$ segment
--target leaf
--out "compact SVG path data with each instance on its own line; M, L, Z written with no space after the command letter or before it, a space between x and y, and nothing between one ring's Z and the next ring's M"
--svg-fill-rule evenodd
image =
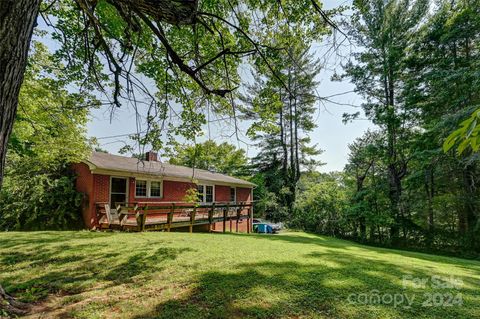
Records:
M462 133L460 132L464 129L458 129L450 134L446 139L443 145L443 148L444 152L448 152L455 144L459 135Z

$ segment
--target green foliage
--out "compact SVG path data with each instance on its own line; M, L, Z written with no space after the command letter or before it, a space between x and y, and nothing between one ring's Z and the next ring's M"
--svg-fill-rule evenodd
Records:
M336 236L342 236L346 223L344 212L346 208L347 200L347 196L346 189L342 180L342 175L333 173L329 174L310 173L302 176L299 187L299 192L295 206L294 215L290 218L289 223L292 227L309 231Z
M0 194L0 230L35 230L58 229L77 229L82 227L80 208L83 196L75 190L75 177L67 167L50 167L49 169L40 171L36 169L37 157L23 157L9 153L5 182Z
M83 105L95 103L91 96L69 93L63 82L57 79L56 67L44 46L37 43L31 58L20 93L18 110L9 147L4 184L0 192L0 229L56 229L77 228L82 225L79 211L82 195L75 191L75 178L69 170L70 163L78 162L88 154L89 148L85 138L88 109Z
M199 201L199 193L197 188L195 187L190 187L192 188L187 189L186 193L183 199L183 202L197 204Z
M480 144L478 131L480 95L480 4L479 0L439 1L433 6L427 1L363 1L354 1L353 15L350 21L350 36L362 47L345 66L345 76L355 84L356 91L364 97L363 111L378 127L375 132L368 132L349 145L350 155L342 177L343 195L336 195L347 203L336 210L327 194L335 193L339 186L322 181L304 189L299 189L297 207L308 206L298 212L303 213L299 219L312 220L311 230L378 244L413 247L417 249L439 250L464 255L476 255L480 250L479 213L480 193L477 186L480 180L478 149ZM346 122L353 120L362 113L344 115ZM447 152L455 147L457 152Z
M316 158L321 152L316 145L310 145L311 141L309 135L315 129L314 115L319 101L316 92L317 82L316 77L321 69L321 64L310 52L308 41L303 41L300 31L297 38L291 40L287 50L273 53L271 57L280 71L280 75L276 76L271 74L266 66L262 64L256 65L253 83L249 84L247 94L242 97L242 105L241 110L245 118L253 122L246 133L256 142L259 152L253 160L253 167L261 174L267 189L264 193L264 203L261 210L265 210L266 216L274 220L286 221L292 213L297 191L297 184L303 172L315 169L320 163ZM275 201L275 205L269 204Z
M456 144L458 143L457 150L458 155L460 155L470 147L473 152L477 152L480 148L480 110L477 110L467 119L461 123L459 128L450 134L446 139L443 145L443 150L447 152Z
M255 174L249 181L257 185L254 190L253 194L254 198L254 212L256 216L261 216L273 221L285 221L288 216L286 209L281 204L279 198L280 194L275 192L277 188L268 182L272 180L267 172Z
M82 92L96 91L109 97L116 106L134 103L136 110L146 117L147 132L134 140L143 145L149 144L156 150L162 150L167 142L179 135L192 142L201 132L201 127L206 121L206 114L212 110L218 115L235 116L235 101L238 94L240 65L261 66L270 76L280 75L280 70L271 56L299 37L307 43L320 39L329 32L324 19L318 12L322 4L312 0L262 1L240 0L202 1L198 6L194 25L180 23L172 25L156 19L139 8L128 8L110 1L87 1L77 2L69 0L52 1L43 2L44 10L55 28L48 29L59 47L55 54L57 61L68 61L68 67L59 78L77 85ZM232 92L223 97L217 96L216 91ZM168 2L160 4L149 3L145 6L168 5ZM91 6L83 12L81 4ZM329 16L335 14L337 10L330 10ZM143 81L152 84L153 89ZM143 20L142 14L148 16ZM149 107L143 108L145 102Z
M168 163L207 170L212 170L216 172L234 176L244 176L248 160L244 150L236 147L226 142L219 144L211 140L207 140L207 141L193 145L188 145L175 143L172 150L166 155L170 158Z

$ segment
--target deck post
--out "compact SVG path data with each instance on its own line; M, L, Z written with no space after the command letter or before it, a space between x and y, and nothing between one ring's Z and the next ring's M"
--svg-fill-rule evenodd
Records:
M133 208L133 213L137 221L137 225L138 223L138 205L136 202ZM125 219L125 223L121 224L123 226L128 220L128 215L126 215ZM128 210L127 211L128 213Z
M209 224L209 232L213 231L212 230L213 216L215 208L215 201L214 203L213 201L212 206L208 214Z
M236 232L238 233L239 220L240 220L242 206L240 204L240 207L237 206L237 210L236 223Z
M196 206L194 206L192 213L191 211L190 219L189 232L192 233L193 231L193 225L195 221L196 210Z
M167 218L167 232L170 232L172 222L173 218L173 216L175 209L175 203L172 203L172 208L171 212L168 213Z
M223 233L227 232L226 231L226 222L227 214L227 210L225 207L223 210Z
M250 232L253 232L253 202L250 202L249 216L250 224L250 229L249 227Z
M146 220L148 212L148 204L146 204L144 209L142 217L141 230L142 232L145 231Z
M230 214L230 205L231 204L227 203L226 212L227 210L227 215L226 215L229 222L230 232L232 232L232 222Z
M137 211L136 209L135 219L136 217L137 226L137 230L140 231L141 229L141 224L142 216L141 211L143 210L138 209Z
M231 213L229 208L228 210L228 216L230 229L230 233L232 233L232 217L230 213Z
M250 218L250 213L251 209L250 206L247 210L247 233L250 233L251 231L252 226L252 222Z

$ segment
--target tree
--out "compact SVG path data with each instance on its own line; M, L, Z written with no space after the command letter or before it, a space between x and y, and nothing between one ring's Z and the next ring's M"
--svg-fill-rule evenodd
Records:
M360 93L367 101L362 106L369 118L380 127L385 134L387 139L386 154L389 178L389 195L393 220L391 227L391 237L393 241L397 241L407 213L402 201L402 180L406 175L407 171L408 155L407 143L409 131L413 124L414 117L408 112L403 95L403 86L405 79L405 61L411 39L419 25L427 9L428 1L420 0L412 2L407 0L373 1L360 1L354 1L354 13L350 33L354 40L364 47L363 51L354 54L354 61L348 63L345 69L347 75L356 86L356 92ZM406 236L404 226L402 235Z
M270 185L270 190L278 194L290 214L293 212L293 206L295 201L297 184L301 176L302 169L311 168L318 164L312 157L321 154L314 146L309 146L310 140L308 134L316 127L313 118L318 100L315 90L318 84L315 79L321 68L319 61L315 60L309 52L310 47L301 41L291 43L286 52L277 52L274 60L280 71L281 79L269 75L261 65L256 70L254 77L254 83L250 85L247 96L243 97L244 106L241 110L246 118L254 121L248 132L260 149L259 155L254 158L254 163L261 173L269 170L280 170L279 174L273 173L280 176L278 181Z
M81 90L90 91L95 90L110 98L106 104L119 107L123 100L150 105L147 118L148 126L155 121L164 123L167 111L172 110L171 101L179 102L184 107L181 118L186 122L195 118L196 111L205 103L205 95L216 104L219 109L234 115L235 111L226 99L218 99L233 93L238 81L237 66L247 58L264 60L273 74L277 73L268 62L267 53L271 48L267 41L263 42L269 34L268 30L277 26L279 21L289 21L308 30L311 37L315 37L317 26L327 24L335 26L315 0L278 2L273 0L263 3L252 1L235 1L227 0L215 3L195 1L145 0L103 0L99 1L79 0L55 0L45 1L40 9L41 0L31 1L2 0L0 11L3 23L0 32L0 113L2 121L0 128L0 186L2 181L7 142L10 135L17 107L18 94L22 81L30 41L39 10L47 24L53 27L52 38L58 40L60 48L56 53L57 58L66 63L62 78L78 85ZM137 73L143 74L156 84L158 92L153 94L138 78ZM258 12L262 12L265 16L257 21ZM309 9L320 14L311 15ZM159 134L155 130L146 134Z
M480 104L480 84L478 71L480 58L479 44L480 40L480 2L476 0L454 1L440 1L437 10L422 29L412 51L416 53L411 58L412 72L409 97L419 112L422 123L433 141L428 148L435 156L432 161L435 165L429 170L438 172L438 178L433 178L429 185L437 184L437 194L443 192L443 179L449 180L449 189L454 190L459 204L456 209L458 216L458 231L468 245L473 245L479 216L477 199L479 194L475 185L478 183L478 157L468 150L469 146L475 148L477 136L476 131L476 110ZM458 142L458 153L450 152L440 155L442 143L446 151L451 148ZM461 124L461 128L457 130L459 121L471 116Z
M355 218L358 222L360 233L360 238L365 241L366 237L366 215L368 211L362 204L366 195L364 188L365 181L370 171L374 166L376 161L378 162L381 155L378 150L383 143L380 134L376 132L367 131L363 136L349 145L350 152L347 166L345 168L345 172L351 172L354 174L356 187L353 201L355 205L352 207L357 208L355 212Z
M476 0L463 0L450 3L443 2L437 16L439 24L432 24L432 30L438 31L439 26L446 35L445 39L438 39L444 46L450 44L452 49L456 49L455 56L456 72L460 77L458 78L468 80L469 85L462 88L458 93L466 97L462 104L467 109L476 108L466 120L462 111L459 115L463 118L459 128L452 132L445 141L443 150L448 151L457 143L457 151L460 155L470 149L472 152L478 152L480 143L480 121L479 123L480 114L479 101L477 91L477 81L471 81L477 78L475 71L479 66L479 56L478 45L480 33L480 2ZM434 34L430 34L430 39L434 38ZM455 86L461 85L460 83Z
M2 17L2 21L0 25L0 126L0 188L2 184L8 140L12 130L17 108L19 91L23 81L24 72L26 67L27 55L33 30L40 5L40 0L31 1L27 0L18 1L14 0L3 0L0 4L0 17Z
M171 154L167 154L170 164L180 165L195 168L214 171L220 173L235 176L244 176L247 165L248 159L243 149L238 149L234 146L225 142L218 144L211 140L207 140L206 142L193 145L176 144Z
M468 116L478 105L479 76L477 71L479 58L478 43L480 37L479 2L467 1L440 1L432 8L431 15L426 15L407 31L389 32L395 24L403 25L404 18L392 14L403 1L393 1L377 4L378 8L367 21L379 21L354 29L363 33L370 29L379 31L369 41L362 39L367 48L358 54L355 61L348 65L348 73L354 79L357 88L367 99L365 111L380 127L380 138L373 141L373 154L360 139L354 145L346 168L347 178L352 194L349 207L345 213L361 226L365 216L367 228L378 227L377 234L367 233L367 239L385 243L388 238L381 239L384 225L397 226L403 235L403 241L391 243L449 251L477 252L478 199L480 194L475 186L478 182L478 155L467 152L442 152L442 144L453 146L455 141L447 137L457 126L458 120ZM395 196L392 201L392 178L396 172L392 168L392 154L397 154L397 163L407 169L400 175L400 210L395 210ZM394 104L389 110L386 106L389 79L393 79ZM474 139L474 116L464 123L462 129L471 132ZM390 214L384 219L383 212L385 198L390 202ZM403 38L390 43L391 33L394 37L403 34ZM397 55L387 55L387 68L383 62L383 52ZM369 156L374 156L375 160L370 167ZM366 235L361 230L359 239L364 240ZM376 49L387 43L386 50ZM464 142L459 145L463 148L468 145ZM409 8L414 9L416 5L412 4ZM390 238L396 233L391 231Z
M298 201L295 204L295 209L289 222L293 227L325 234L330 236L343 237L346 231L347 227L346 215L344 214L347 202L347 196L342 174L340 173L321 174L316 172L303 174L299 187Z

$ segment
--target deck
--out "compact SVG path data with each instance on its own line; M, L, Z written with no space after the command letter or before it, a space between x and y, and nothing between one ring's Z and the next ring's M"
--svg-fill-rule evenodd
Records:
M247 232L251 232L253 211L253 203L249 202L217 202L209 204L183 203L147 203L143 202L141 203L116 203L116 208L111 208L108 203L96 203L96 210L99 223L100 229L116 229L132 231L169 231L175 228L183 228L188 227L189 232L193 231L194 226L205 225L210 231L215 223L223 223L223 232L226 232L228 222L231 233L234 229L237 233L239 222L246 220L247 224Z

